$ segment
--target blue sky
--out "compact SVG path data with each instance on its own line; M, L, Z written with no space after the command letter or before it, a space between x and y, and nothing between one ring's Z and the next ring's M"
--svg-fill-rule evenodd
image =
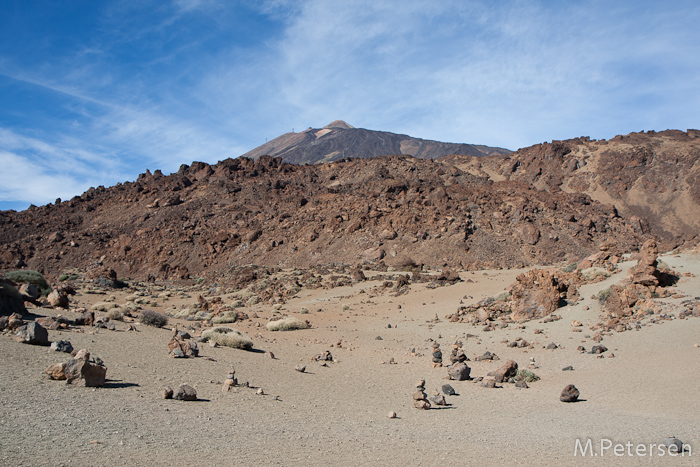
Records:
M605 139L631 131L700 128L700 2L692 1L451 1L317 0L221 1L217 0L53 1L1 0L0 11L0 209L20 209L78 195L90 187L133 180L146 169L172 172L196 160L214 163L228 157L236 157L285 132L321 126L340 118L357 127L396 132L439 141L482 144L516 149L546 141L582 136Z

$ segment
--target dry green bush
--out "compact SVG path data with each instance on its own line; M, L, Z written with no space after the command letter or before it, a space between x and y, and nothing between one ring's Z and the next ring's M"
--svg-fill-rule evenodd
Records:
M286 317L279 320L272 321L268 323L266 327L270 331L286 331L293 330L306 329L310 326L305 322L298 319L294 317Z
M253 343L250 338L239 331L228 327L219 326L221 327L215 327L207 330L202 333L202 337L210 341L216 342L218 345L247 350L251 350L253 347Z

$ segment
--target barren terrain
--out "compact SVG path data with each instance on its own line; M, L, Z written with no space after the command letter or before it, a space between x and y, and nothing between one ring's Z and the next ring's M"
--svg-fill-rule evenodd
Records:
M700 295L700 255L693 251L659 257L681 275L673 298L656 299L666 310L643 319L639 330L602 333L607 352L600 355L578 352L577 347L593 348L590 326L603 320L599 302L590 297L622 279L634 261L625 261L609 279L580 286L580 302L556 310L563 319L546 323L541 319L484 332L483 327L446 320L462 304L467 305L501 293L524 270L490 270L459 273L464 281L434 288L427 283L410 283L409 292L397 295L382 287L381 274L366 273L370 280L342 287L303 289L278 309L266 303L240 308L251 318L227 325L253 338L254 352L199 343L199 357L173 359L167 352L173 325L197 335L199 322L170 318L165 330L141 324L136 320L114 321L117 330L80 326L49 332L49 340L69 340L76 350L84 348L105 361L108 383L99 389L45 379L44 367L67 359L67 354L14 341L10 332L0 336L0 387L1 465L334 465L601 465L598 458L574 456L576 440L592 439L597 452L602 438L618 443L657 444L674 435L691 448L683 457L615 456L611 449L604 454L605 465L700 465L700 408L697 403L700 379L700 320L692 316L678 320L679 312ZM140 291L151 300L150 308L161 311L197 302L197 294L231 301L234 295L208 286L181 286L163 283L134 283L127 289L102 291L87 285L71 298L71 309L28 308L33 315L77 317L76 309L107 300L123 304L128 296ZM440 342L446 363L453 342L461 340L473 377L484 377L510 358L541 377L523 390L506 381L493 390L473 381L447 381L447 369L431 365L432 342ZM446 397L448 405L419 411L413 407L412 392L423 377L429 397L448 382L458 394ZM292 315L311 323L311 329L281 332L268 331L264 324L277 315ZM197 388L197 402L161 399L164 386L178 387L182 382ZM578 403L560 403L559 394L570 383L582 392ZM233 365L240 385L222 393L224 379ZM509 348L503 341L524 337L533 348ZM329 350L334 360L324 364L310 358ZM488 350L498 355L499 361L474 361ZM582 332L572 332L574 319L584 324ZM307 365L304 374L293 369L300 363ZM559 348L545 349L552 342Z

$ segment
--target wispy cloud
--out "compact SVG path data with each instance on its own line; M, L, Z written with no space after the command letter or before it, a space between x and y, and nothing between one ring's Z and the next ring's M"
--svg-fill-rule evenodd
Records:
M87 186L130 180L147 168L171 171L196 159L211 162L243 153L284 132L344 119L356 126L411 134L423 138L516 148L544 141L586 135L599 139L642 129L688 128L698 125L700 102L700 32L700 6L688 0L663 5L648 1L504 2L447 0L426 5L424 1L361 0L350 2L272 0L229 2L217 0L175 0L168 2L89 4L76 11L47 3L41 16L34 10L22 10L29 23L1 7L0 24L0 149L4 161L17 170L28 167L37 175L23 186L0 187L0 197L39 204L57 197L46 187L71 186L76 195Z

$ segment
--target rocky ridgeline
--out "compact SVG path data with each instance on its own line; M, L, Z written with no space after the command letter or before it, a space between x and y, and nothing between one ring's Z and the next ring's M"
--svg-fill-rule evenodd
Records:
M694 246L698 242L700 227L700 130L668 130L658 132L652 131L619 135L609 140L595 140L585 137L534 145L509 154L483 158L449 156L450 163L474 174L492 174L494 178L523 182L554 193L560 191L584 194L614 204L617 210L642 234L657 236L662 251L669 251L680 246Z
M400 155L308 166L291 165L271 157L229 159L214 165L196 162L167 177L158 171L141 175L138 180L109 187L92 188L79 197L20 212L0 211L0 271L28 267L54 279L65 270L78 267L118 286L120 276L138 280L222 276L238 265L251 264L267 267L303 267L332 264L387 266L401 268L418 266L475 268L520 266L578 260L594 253L602 242L612 242L625 252L637 247L641 230L618 215L614 207L596 202L586 195L542 191L518 181L493 182L486 176L469 174L449 164ZM111 269L114 277L104 274Z

